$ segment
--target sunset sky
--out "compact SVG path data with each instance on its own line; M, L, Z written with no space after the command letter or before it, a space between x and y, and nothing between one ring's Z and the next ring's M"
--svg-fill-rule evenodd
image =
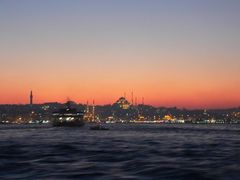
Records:
M91 102L95 99L96 104L109 104L114 102L126 92L127 98L130 100L132 90L139 101L144 97L145 103L157 106L173 106L189 108L223 108L240 106L240 0L234 0L87 0L0 0L0 104L24 104L29 102L28 95L33 90L35 103L39 103L56 101L63 102L69 98L79 103Z

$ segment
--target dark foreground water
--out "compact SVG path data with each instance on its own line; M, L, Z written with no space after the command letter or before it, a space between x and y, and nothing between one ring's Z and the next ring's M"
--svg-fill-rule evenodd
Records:
M194 180L199 179L240 179L240 125L142 125L112 124L109 131L90 131L87 126L80 128L54 128L50 126L22 126L4 125L0 126L0 179L190 179Z

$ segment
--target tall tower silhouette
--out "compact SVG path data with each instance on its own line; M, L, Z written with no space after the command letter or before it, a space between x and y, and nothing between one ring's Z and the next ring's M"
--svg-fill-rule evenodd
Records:
M134 105L134 100L133 97L134 99L133 94L133 90L131 93L131 97L132 105Z
M86 111L88 115L89 112L89 108L88 99L86 105L87 106Z
M135 98L135 106L137 106L138 105L137 98L136 96Z
M33 94L31 89L30 94L30 105L34 104L33 103Z
M95 121L95 100L93 100L93 104L92 109L93 107L92 111L93 121Z

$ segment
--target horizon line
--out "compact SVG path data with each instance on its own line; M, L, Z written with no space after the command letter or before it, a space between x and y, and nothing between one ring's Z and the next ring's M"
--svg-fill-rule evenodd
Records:
M239 106L231 107L221 107L209 108L195 107L197 108L181 107L183 108L176 106L162 106L164 105L159 106L148 104L144 104L138 103L140 104L137 104L137 106L141 105L154 107L155 108L174 108L184 110L219 110L236 109L240 109L240 104ZM50 102L36 103L34 103L32 105L28 103L10 103L12 104L7 103L3 104L5 103L0 103L0 106L5 105L21 105L25 106L30 105L28 106L40 105L53 103L64 104L69 101L63 102L54 101ZM110 103L108 104L95 104L95 106L101 106L112 105L116 103ZM78 105L87 105L87 103L80 103L70 100L71 101L77 104ZM89 104L89 106L93 106L93 104ZM136 105L132 105L131 103L131 106L136 106Z

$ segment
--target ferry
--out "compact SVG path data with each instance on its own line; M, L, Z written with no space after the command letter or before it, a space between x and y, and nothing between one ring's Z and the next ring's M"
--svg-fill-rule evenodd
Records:
M71 107L70 103L68 101L65 105L65 108L60 109L52 114L53 118L52 124L54 125L52 126L74 127L79 127L84 126L85 123L83 117L84 117L84 113L83 111L79 111L76 109Z

